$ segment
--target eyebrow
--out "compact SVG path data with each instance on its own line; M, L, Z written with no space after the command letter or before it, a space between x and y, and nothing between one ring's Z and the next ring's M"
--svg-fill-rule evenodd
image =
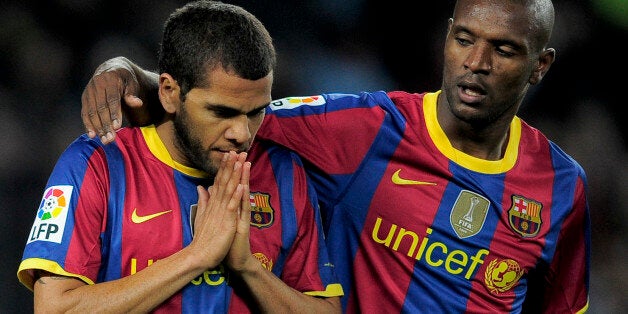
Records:
M208 104L207 103L206 108L213 111L217 111L230 115L237 115L241 114L248 115L259 112L263 110L270 105L270 102L267 103L254 109L247 112L243 112L232 107L226 105L218 104Z
M504 45L507 45L518 51L526 51L525 46L513 40L505 38L501 39L489 38L486 40L493 45L497 47ZM476 38L481 37L467 27L463 25L454 25L451 32L455 35L461 33L465 33L471 36Z

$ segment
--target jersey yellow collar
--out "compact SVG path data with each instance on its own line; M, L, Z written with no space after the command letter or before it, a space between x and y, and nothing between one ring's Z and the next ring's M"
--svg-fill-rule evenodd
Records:
M441 153L449 159L465 168L478 172L489 174L496 174L505 172L512 169L517 159L518 154L518 150L521 134L521 121L516 115L510 125L510 132L506 149L504 156L501 160L494 161L481 159L467 154L453 147L438 122L436 105L438 96L442 91L438 91L433 93L429 93L424 96L423 103L423 109L428 132L432 140Z
M189 167L175 161L167 150L164 144L158 134L154 125L151 125L140 128L147 145L152 154L158 159L162 162L179 171L190 176L202 178L207 178L208 174L201 170L195 168Z

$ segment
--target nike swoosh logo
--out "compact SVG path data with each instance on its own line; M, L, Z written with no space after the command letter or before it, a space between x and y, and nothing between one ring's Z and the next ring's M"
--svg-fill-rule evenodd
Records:
M132 214L131 221L137 224L138 224L142 223L157 217L163 215L172 211L173 210L169 210L156 213L144 216L141 216L137 214L137 208L135 208Z
M418 181L401 178L399 175L401 169L398 169L392 176L392 182L397 185L437 185L436 183L432 182Z

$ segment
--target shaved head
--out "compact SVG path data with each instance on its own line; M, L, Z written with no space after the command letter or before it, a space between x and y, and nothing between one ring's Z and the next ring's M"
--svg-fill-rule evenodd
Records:
M532 41L532 47L539 51L545 49L550 39L554 24L555 14L553 4L551 0L457 0L454 10L454 18L458 13L459 8L477 5L482 8L489 8L492 6L510 6L524 8L520 11L527 13L515 15L519 18L525 19L528 26L528 32Z

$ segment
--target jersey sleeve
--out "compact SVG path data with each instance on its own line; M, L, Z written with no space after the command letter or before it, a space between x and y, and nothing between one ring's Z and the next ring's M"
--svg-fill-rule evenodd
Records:
M60 156L48 180L39 206L36 211L34 222L28 236L20 265L17 274L19 281L32 291L34 285L35 271L39 270L65 276L77 278L89 284L96 280L101 258L100 243L99 239L104 223L107 205L106 192L108 188L108 173L104 155L100 144L84 135L73 142Z
M266 143L264 149L271 157L271 164L280 192L282 201L281 235L283 246L288 249L285 258L280 257L275 261L279 264L272 269L281 271L275 274L289 286L306 294L319 297L329 297L342 296L343 292L330 259L326 246L316 192L311 184L299 157L295 154L275 145L271 146Z
M546 284L543 306L543 313L584 313L588 308L590 257L590 229L589 210L586 198L586 182L583 173L578 180L572 211L563 223L557 245L556 252L545 278Z
M264 122L257 134L258 138L272 141L293 150L305 161L314 167L307 167L322 202L335 199L349 183L349 178L360 166L380 132L387 132L380 129L390 113L384 107L393 105L384 92L366 93L358 94L331 94L303 97L289 97L272 102L268 109Z

